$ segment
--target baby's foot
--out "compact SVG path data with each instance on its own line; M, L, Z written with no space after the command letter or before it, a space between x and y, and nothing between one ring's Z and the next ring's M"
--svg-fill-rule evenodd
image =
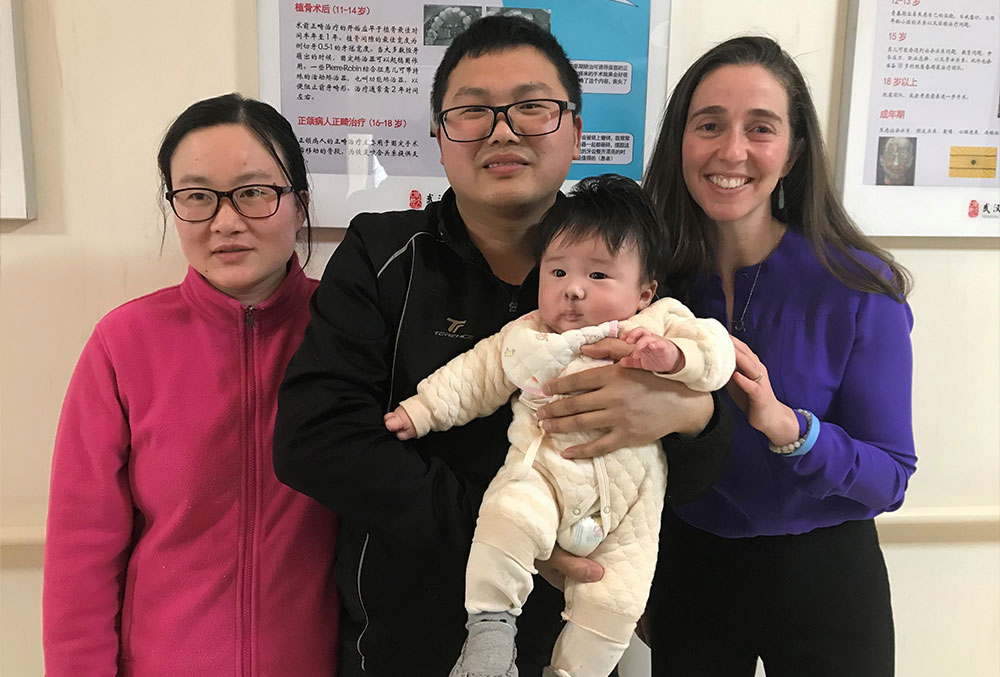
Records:
M449 677L517 677L518 673L515 663L516 651L514 639L516 632L515 618L510 612L491 612L487 613L470 614L466 625L468 632L459 660L451 671Z

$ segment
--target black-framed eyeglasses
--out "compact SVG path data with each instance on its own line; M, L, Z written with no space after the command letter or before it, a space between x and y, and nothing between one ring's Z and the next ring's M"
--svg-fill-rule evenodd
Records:
M199 222L211 220L218 213L222 198L229 198L237 212L245 217L257 219L270 217L276 213L280 204L280 199L283 194L293 191L293 187L261 184L248 184L226 191L218 191L210 188L200 187L185 188L168 191L165 195L175 214L180 220L188 222Z
M447 138L454 142L472 142L489 138L494 132L499 114L503 114L512 132L519 136L540 136L553 133L559 129L564 111L576 112L576 104L566 100L544 99L531 99L500 106L476 105L457 106L441 111L438 115L438 121Z

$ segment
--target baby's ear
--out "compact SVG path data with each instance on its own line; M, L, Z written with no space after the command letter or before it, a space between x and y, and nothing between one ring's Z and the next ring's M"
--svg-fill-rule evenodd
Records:
M655 296L656 288L657 290L658 283L654 280L640 287L640 294L638 310L642 310L649 306Z

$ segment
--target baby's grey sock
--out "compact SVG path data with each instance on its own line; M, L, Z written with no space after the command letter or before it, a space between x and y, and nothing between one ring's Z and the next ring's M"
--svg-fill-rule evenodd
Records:
M514 639L516 632L516 617L509 612L488 612L484 613L470 614L466 626L468 633L460 658L448 677L517 677L518 673L515 663L516 651Z

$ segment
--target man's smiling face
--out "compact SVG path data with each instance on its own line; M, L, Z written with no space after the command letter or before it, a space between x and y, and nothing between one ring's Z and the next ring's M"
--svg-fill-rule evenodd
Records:
M566 110L556 132L542 136L520 137L513 133L504 116L500 116L492 135L484 140L472 142L453 142L446 138L442 130L438 131L441 160L463 216L481 219L492 213L510 216L518 213L542 211L551 205L569 170L572 161L579 156L582 121ZM505 50L462 59L450 74L441 109L475 104L497 106L534 98L568 99L568 93L560 81L556 67L542 52L532 46L521 46Z

